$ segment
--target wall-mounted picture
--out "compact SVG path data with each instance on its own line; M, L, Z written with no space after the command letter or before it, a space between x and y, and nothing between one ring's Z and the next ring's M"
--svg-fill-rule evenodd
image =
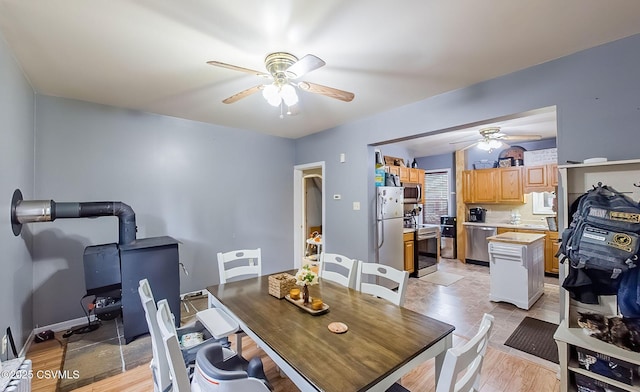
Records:
M513 158L511 157L507 157L503 158L499 158L498 161L498 167L509 167L513 166Z

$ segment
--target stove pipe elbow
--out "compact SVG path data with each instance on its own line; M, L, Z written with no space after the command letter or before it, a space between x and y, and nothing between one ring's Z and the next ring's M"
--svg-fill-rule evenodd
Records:
M23 223L52 221L56 219L69 218L88 218L102 216L114 216L118 217L119 223L119 245L131 243L136 240L136 227L135 214L132 208L125 203L112 201L98 202L64 202L60 203L52 200L22 200L22 194L17 188L12 199L11 216L12 226L14 235L19 236Z

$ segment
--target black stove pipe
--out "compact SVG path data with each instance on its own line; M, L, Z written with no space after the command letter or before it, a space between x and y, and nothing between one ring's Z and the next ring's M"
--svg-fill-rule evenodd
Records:
M21 228L23 223L52 221L56 219L67 218L86 218L104 216L117 216L119 221L119 245L129 244L136 240L136 227L135 214L132 208L128 205L124 203L111 201L101 202L56 202L52 200L32 200L26 201L22 199L22 195L19 189L15 189L13 197L11 211L11 218L13 231L16 236L20 234Z

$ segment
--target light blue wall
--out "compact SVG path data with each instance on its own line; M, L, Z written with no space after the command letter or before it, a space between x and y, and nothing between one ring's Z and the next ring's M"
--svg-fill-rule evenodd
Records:
M19 188L27 199L33 197L34 167L34 125L33 114L36 95L15 61L1 34L0 36L0 247L2 251L0 281L0 330L3 336L7 326L11 328L17 346L22 346L33 327L33 306L31 293L33 274L33 266L31 257L32 239L29 231L24 231L20 237L15 237L12 231L9 216L14 189Z
M27 197L66 201L119 200L131 205L137 214L140 238L168 234L182 241L179 253L191 275L182 277L182 292L216 282L215 251L244 247L262 247L266 273L293 266L292 165L325 161L327 200L325 240L326 250L373 262L374 171L373 144L555 105L558 111L558 162L604 156L612 160L638 158L636 138L640 116L639 93L640 39L639 35L379 114L294 141L265 136L245 131L50 97L37 97L36 136L34 141L34 96L3 41L0 45L0 123L2 127L2 175L0 182L6 212L13 188L21 188ZM0 278L0 315L7 316L24 337L30 327L82 316L78 301L84 292L81 254L84 246L117 241L116 218L80 219L28 225L21 239L12 236L7 213L3 219L5 230L0 239L9 269ZM31 232L34 236L32 268L30 254ZM31 288L36 302L31 319ZM360 201L362 210L352 210L353 201ZM339 163L340 152L346 154L346 162ZM341 194L341 200L332 199L333 194Z
M181 292L196 290L218 282L216 252L262 247L263 274L293 268L293 141L248 131L53 97L39 96L37 100L36 198L63 202L122 201L135 210L138 229L137 239L168 235L179 240L180 259L190 274L181 274ZM79 301L85 293L82 253L85 246L118 242L117 217L103 217L94 219L60 219L53 222L28 224L34 233L34 322L43 325L83 316Z
M631 37L598 47L459 90L454 91L331 129L296 141L296 164L325 160L329 162L326 173L327 188L333 193L342 193L342 201L329 201L326 214L327 226L326 231L327 249L367 260L374 261L373 206L373 149L370 144L431 132L535 109L556 105L558 122L558 154L560 164L569 160L580 161L589 157L606 157L610 160L631 159L639 157L636 143L640 121L640 79L637 74L640 67L640 35ZM336 163L340 151L352 157L347 164ZM351 201L361 201L365 207L360 211L351 211Z

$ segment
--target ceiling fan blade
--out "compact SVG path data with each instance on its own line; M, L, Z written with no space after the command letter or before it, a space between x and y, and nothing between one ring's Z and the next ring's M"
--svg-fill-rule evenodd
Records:
M452 142L449 142L449 144L458 144L463 143L476 142L476 144L479 140L476 138L472 138L474 139L468 139L460 140Z
M262 77L269 78L271 77L271 75L264 72L254 70L246 68L225 63L217 61L208 61L207 64L220 67L251 74Z
M326 64L323 60L311 54L307 54L296 62L290 66L286 70L287 74L291 74L289 78L295 79L300 77L307 73L319 68Z
M265 87L262 85L258 85L242 91L227 98L222 101L222 102L226 104L230 104L257 92L263 89Z
M308 82L301 82L297 85L302 90L327 96L333 98L348 102L352 101L355 96L353 93L321 85Z
M529 140L541 140L543 136L539 135L506 135L503 137L499 139L504 140L518 140L522 141Z

